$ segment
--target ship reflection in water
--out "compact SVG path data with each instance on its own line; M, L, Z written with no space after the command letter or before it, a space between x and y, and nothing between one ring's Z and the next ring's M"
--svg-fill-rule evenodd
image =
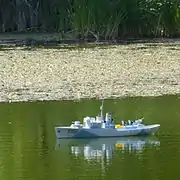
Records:
M90 160L95 160L101 162L105 159L106 163L111 159L115 150L119 150L123 152L135 153L139 153L141 154L144 148L147 148L151 146L158 147L160 146L160 141L159 141L154 137L128 137L122 138L118 137L120 138L107 138L87 139L76 139L72 140L64 139L57 139L56 142L56 149L61 150L69 148L70 152L74 155L78 157L79 156L83 156L85 160L92 161Z

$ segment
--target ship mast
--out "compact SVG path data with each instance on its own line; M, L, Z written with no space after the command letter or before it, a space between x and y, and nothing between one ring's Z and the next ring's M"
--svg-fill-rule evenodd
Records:
M101 115L102 120L103 118L103 111L104 99L102 101L101 107L100 105Z

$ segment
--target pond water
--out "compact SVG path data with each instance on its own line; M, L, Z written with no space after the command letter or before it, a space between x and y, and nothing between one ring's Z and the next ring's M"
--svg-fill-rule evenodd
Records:
M105 100L104 110L112 113L117 124L121 120L135 119L143 116L146 124L156 123L160 123L161 127L156 136L127 138L115 138L80 140L56 140L54 129L55 125L61 125L70 124L72 120L81 120L85 115L94 116L98 114L101 102L97 100L85 100L77 102L69 101L64 101L17 103L0 103L0 179L6 180L19 179L47 180L51 179L56 180L74 180L78 179L86 180L115 179L127 180L131 179L136 180L143 179L150 180L154 179L159 180L179 179L180 151L180 100L178 95L175 96L126 98L117 100Z

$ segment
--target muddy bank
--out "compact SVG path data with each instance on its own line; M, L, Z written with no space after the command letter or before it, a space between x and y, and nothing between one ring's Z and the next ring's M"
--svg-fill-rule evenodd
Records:
M8 47L0 49L0 102L47 100L75 99L84 98L111 98L127 96L157 96L167 94L180 94L180 44L160 43L147 44L137 43L139 44L102 46L91 48L78 48L73 46L70 48L59 46L61 47L47 48L30 48L25 46L21 47Z
M67 33L63 35L59 33L34 33L28 32L30 33L0 33L0 46L5 45L12 45L16 46L25 45L29 46L38 45L48 46L49 45L65 44L81 44L85 45L87 43L91 43L99 45L103 45L122 44L128 44L147 43L166 43L166 45L171 44L180 44L180 38L173 38L175 39L167 38L146 38L142 39L136 38L129 38L113 40L112 41L108 40L109 41L101 40L97 40L96 38L90 39L78 39L74 37L72 33Z

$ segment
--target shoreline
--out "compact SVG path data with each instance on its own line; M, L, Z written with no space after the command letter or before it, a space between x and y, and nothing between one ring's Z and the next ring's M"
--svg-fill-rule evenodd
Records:
M57 45L51 48L42 47L38 48L34 47L30 48L26 46L18 47L5 47L0 49L0 102L17 102L38 101L61 100L73 100L98 98L103 98L107 99L112 98L132 97L141 96L156 96L180 94L180 40L172 44L162 42L161 44L151 43L152 44L144 43L129 44L102 46L95 45L92 47L88 48L88 45L80 48L77 47L71 48L70 44L65 47Z
M17 46L26 45L35 45L37 44L45 46L46 45L54 45L61 44L76 45L80 44L84 45L92 43L98 45L114 45L129 44L148 43L155 43L159 44L163 43L172 44L180 44L180 38L153 38L145 38L141 37L137 38L124 38L111 40L107 40L87 39L78 39L74 37L74 35L68 33L63 35L63 36L59 33L32 33L30 32L18 33L13 32L15 33L0 33L0 46L17 45Z

